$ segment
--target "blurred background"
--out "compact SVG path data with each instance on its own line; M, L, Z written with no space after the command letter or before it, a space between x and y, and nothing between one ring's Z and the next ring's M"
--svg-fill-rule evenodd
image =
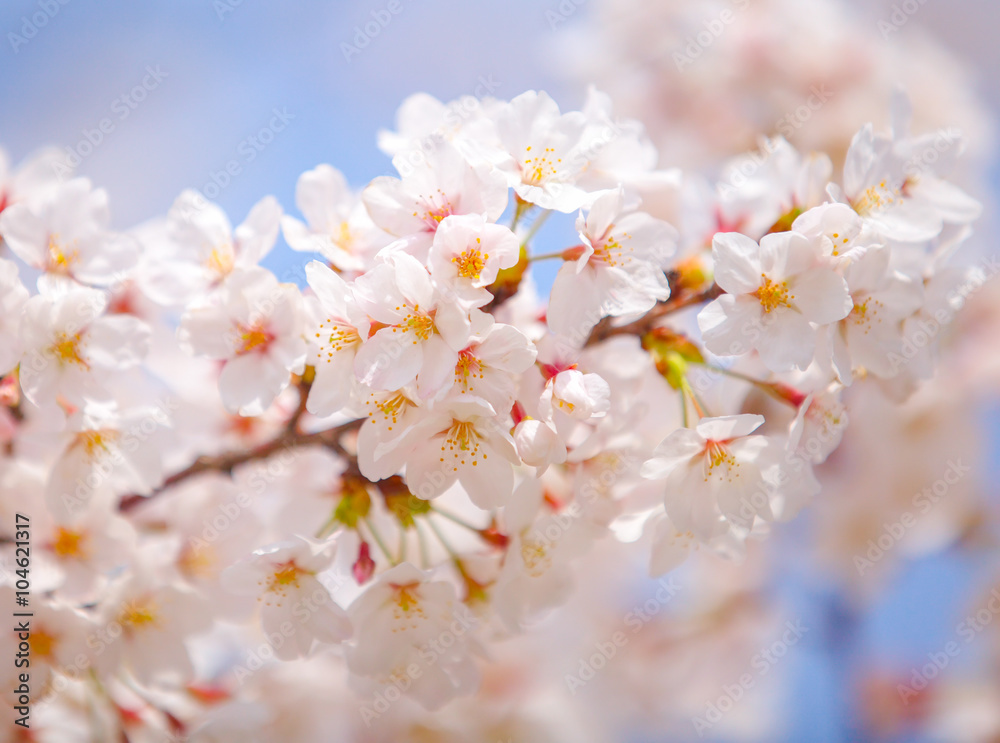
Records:
M296 177L323 161L336 165L356 188L393 169L376 147L377 130L393 127L396 108L407 95L423 90L443 100L486 93L506 100L529 88L548 90L566 109L579 106L591 81L613 96L620 114L642 118L661 151L661 164L714 175L722 161L748 149L796 109L817 83L834 89L830 105L793 127L793 143L841 157L852 133L868 120L886 125L890 87L902 82L915 102L917 128L959 125L970 139L962 185L991 207L1000 186L994 120L1000 110L1000 6L993 0L824 1L732 0L510 0L473 3L445 0L266 3L261 0L6 0L0 9L0 142L15 163L41 145L68 147L81 159L78 171L109 190L115 226L128 227L165 212L182 188L198 188L239 223L256 200L271 193L293 213ZM825 487L816 505L734 567L704 557L676 578L688 599L657 615L595 685L570 696L562 679L577 669L576 659L659 587L643 576L643 560L599 553L590 569L633 568L617 592L583 586L576 606L549 621L574 624L568 663L541 670L567 704L588 704L610 740L925 741L1000 741L1000 617L989 607L991 592L1000 586L996 481L1000 471L997 337L1000 303L987 288L974 296L939 379L902 408L869 391L852 394L850 434L820 475ZM924 512L917 496L945 478L955 462L976 466ZM988 215L982 221L969 258L997 254ZM274 269L304 258L279 247L267 260ZM715 26L723 29L691 56L687 43ZM918 518L898 540L892 531L908 511ZM755 683L739 697L727 690L747 673ZM724 706L719 722L700 727L692 721ZM808 629L789 642L788 623ZM888 532L890 548L868 554ZM555 250L561 231L548 232Z

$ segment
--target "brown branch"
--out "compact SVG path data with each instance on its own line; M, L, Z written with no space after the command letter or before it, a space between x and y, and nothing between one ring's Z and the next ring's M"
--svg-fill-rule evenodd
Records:
M301 377L296 377L296 387L299 393L299 402L295 410L286 425L286 434L292 434L298 431L301 420L307 411L307 403L314 377L315 369L309 365Z
M283 450L313 445L323 445L349 460L349 472L357 469L355 458L346 451L340 443L340 439L343 435L360 427L365 419L358 419L327 430L307 434L297 431L297 424L287 428L275 439L248 450L228 452L218 455L200 457L187 467L169 476L148 496L133 494L124 496L119 505L119 511L126 513L162 494L173 486L205 472L217 472L229 474L238 466L253 461L264 460Z
M654 328L661 319L670 314L685 308L713 300L725 293L718 285L713 283L709 288L696 292L677 290L667 300L660 302L642 317L630 323L618 326L612 325L612 318L604 317L592 330L584 345L589 346L599 343L611 337L619 335L636 335L641 337Z

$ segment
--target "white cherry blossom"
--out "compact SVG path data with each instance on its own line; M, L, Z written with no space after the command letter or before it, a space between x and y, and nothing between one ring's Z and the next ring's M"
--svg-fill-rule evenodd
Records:
M109 231L110 215L107 193L102 189L94 189L86 178L77 178L58 186L44 199L15 203L0 212L0 235L14 253L32 267L54 277L68 277L85 284L106 286L114 282L135 265L138 255L138 245L131 237Z
M846 283L828 261L821 242L793 232L765 235L759 244L740 233L721 233L715 236L713 247L716 283L727 292L699 312L698 321L707 348L715 354L726 356L743 354L754 348L765 364L773 371L786 371L796 367L802 369L809 365L815 353L817 327L841 320L850 312L852 305Z
M350 636L351 626L346 614L333 600L327 589L317 576L330 566L334 553L334 545L298 537L296 539L260 548L245 560L227 569L223 575L223 585L234 593L256 596L260 605L262 628L269 638L289 634L282 626L288 623L292 628L291 637L274 647L276 654L284 660L309 655L315 643L337 643Z
M28 300L24 307L20 330L23 353L19 369L19 379L25 395L37 404L55 400L60 396L77 403L87 400L111 400L107 373L131 368L139 364L150 347L150 328L132 315L106 315L107 297L103 291L76 286L54 285Z
M388 243L389 239L372 221L359 196L352 192L341 172L329 165L323 164L301 175L296 186L296 204L306 219L305 223L291 216L284 216L281 223L284 236L291 248L298 251L319 253L340 270L360 270L373 253Z
M576 223L583 245L578 249L570 251L553 284L546 320L553 331L575 340L583 340L597 321L606 316L619 316L645 312L671 294L663 267L674 251L678 233L670 225L641 212L626 212L624 191L620 188L602 194L595 200L586 217L580 216Z
M406 249L418 257L425 258L427 249L444 220L454 215L478 215L488 222L496 222L507 206L508 196L507 182L502 174L486 165L472 166L455 147L446 141L435 137L427 140L420 151L421 157L415 158L400 154L393 161L402 178L384 176L374 179L361 196L372 220L387 233L406 240Z
M301 293L293 285L281 284L268 272L259 269L240 273L228 281L224 292L208 304L189 309L182 320L180 334L182 341L195 352L226 362L219 379L219 390L227 410L244 415L258 415L268 408L280 392L288 386L291 373L302 373L307 346L303 337L303 313Z

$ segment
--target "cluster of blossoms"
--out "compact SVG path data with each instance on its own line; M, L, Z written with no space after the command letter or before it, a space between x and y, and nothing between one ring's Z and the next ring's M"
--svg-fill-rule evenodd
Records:
M0 167L3 309L0 319L0 514L28 513L34 538L32 664L43 668L48 699L63 721L93 703L95 723L119 731L157 730L201 740L229 740L276 722L246 717L246 687L278 661L307 663L332 656L342 663L361 704L353 722L367 729L402 695L432 710L478 689L492 642L514 635L571 597L573 564L602 539L639 542L656 577L672 570L698 548L731 556L794 515L821 489L813 470L838 446L849 415L840 397L850 385L870 385L900 401L932 374L940 342L975 275L950 259L970 233L980 205L944 178L964 144L957 130L912 135L906 97L893 98L891 131L863 127L852 140L840 178L822 153L801 154L781 138L767 142L767 158L737 158L712 185L663 168L640 122L616 118L607 96L591 90L581 111L563 112L545 93L527 92L510 101L411 97L400 108L397 129L378 140L398 171L354 193L336 168L321 164L298 179L295 218L267 196L235 228L222 210L195 192L182 193L166 216L122 233L111 230L106 193L82 178L56 179L57 155L46 152L10 173ZM281 234L291 248L316 257L282 279L261 265ZM553 214L575 215L575 239L545 254L534 247L555 234L542 229ZM548 296L539 296L533 266L561 260ZM17 564L12 544L4 553L9 585L15 585ZM677 216L665 222L647 206L667 203ZM782 410L763 409L759 392L780 402Z

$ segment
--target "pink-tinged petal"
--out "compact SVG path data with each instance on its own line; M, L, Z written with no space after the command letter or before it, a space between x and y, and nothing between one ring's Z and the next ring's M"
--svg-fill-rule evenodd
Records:
M452 350L439 335L434 335L424 343L424 362L417 377L418 385L418 393L422 399L426 400L436 396L446 385L450 386L454 379L455 369L458 359L458 353Z
M220 393L224 406L229 412L246 416L256 416L264 412L290 381L289 370L262 354L247 354L228 361L220 374L219 385Z
M357 353L354 363L355 374L360 382L378 390L397 390L412 382L420 371L424 357L422 344L414 341L413 333L393 332L392 328L383 328L361 346Z
M407 459L404 479L408 488L413 495L425 500L429 500L439 496L453 484L458 477L458 472L451 466L450 462L443 463L439 461L439 453L440 439L435 438L429 446L425 446L413 452Z
M679 466L686 466L692 458L697 456L703 451L705 444L704 439L692 429L680 428L673 432L657 446L653 457L641 465L640 473L643 478L650 479L662 479Z
M546 313L546 320L552 331L574 343L582 344L595 324L601 319L603 299L596 282L593 271L586 269L577 275L574 265L565 262L554 280Z
M321 164L314 169L303 174L299 177L296 187L296 204L313 230L321 231L331 228L341 212L346 218L353 196L343 175L338 170L327 164Z
M888 247L878 245L861 248L857 253L852 253L855 257L843 272L851 293L856 294L861 291L870 292L875 290L885 283L889 271L890 251Z
M307 282L315 293L324 311L337 318L347 318L347 305L351 297L351 289L343 279L327 265L319 261L311 261L306 267Z
M396 252L391 257L396 284L403 295L414 306L418 305L429 310L433 299L433 289L430 277L425 266L412 256L406 253Z
M760 259L761 271L771 278L779 281L800 273L812 267L820 257L821 251L819 241L811 241L803 235L793 232L783 232L766 235L760 241Z
M434 320L434 326L449 348L456 353L466 347L469 343L471 331L471 322L468 309L455 304L443 303L438 305Z
M341 410L349 401L354 381L354 354L350 352L339 352L319 361L315 367L315 379L310 389L307 405L308 412L319 417L325 417Z
M750 414L733 415L701 419L696 428L698 434L706 440L723 441L743 436L747 436L763 424L765 420L763 416Z
M797 312L787 309L777 309L768 315L761 327L760 338L755 346L762 360L771 371L778 372L790 371L794 368L805 369L811 362L815 354L816 332L805 317Z
M53 324L56 329L74 333L80 330L103 313L107 305L107 294L96 289L72 287L65 293L64 298L56 303Z
M415 232L430 231L430 228L425 221L423 215L426 210L426 204L412 193L400 179L389 176L380 176L373 180L362 193L362 200L373 222L389 234L402 237Z
M697 546L694 540L693 534L679 532L666 515L656 520L653 530L653 542L650 563L650 576L658 577L680 566L689 556L693 548Z
M802 312L806 319L819 325L825 325L842 319L848 315L854 306L845 279L830 268L818 267L800 274L790 285L790 294L789 301Z
M712 250L716 283L726 291L732 294L742 294L751 293L759 287L761 270L760 259L760 249L757 243L748 237L739 233L718 233L714 236Z
M474 464L459 465L459 481L468 494L473 503L486 510L496 509L509 504L514 484L514 476L511 463L491 451L486 459L479 457Z
M703 308L697 315L697 321L706 347L713 353L720 356L740 355L748 352L753 346L755 340L759 337L762 320L761 304L755 299L746 295L736 296L728 294L718 298Z
M856 198L865 188L867 176L874 162L875 157L873 128L871 124L866 124L853 138L846 157L844 168L844 190L851 199Z
M942 219L936 211L910 199L904 199L902 203L893 206L887 209L866 215L873 225L886 237L904 242L921 242L935 238L940 234L943 227Z
M620 187L603 192L594 200L586 219L586 235L581 235L581 239L600 240L622 212L624 205L624 188Z
M538 352L524 334L514 326L498 323L491 328L474 352L476 356L492 367L517 374L524 372L533 364Z
M25 205L22 203L9 206L0 213L0 235L13 253L29 265L38 268L45 266L48 259L48 229L45 223Z
M982 205L955 185L939 179L927 176L921 176L912 188L911 193L914 199L927 204L937 211L945 222L951 223L966 224L973 221L979 217L982 211Z
M110 369L122 369L138 365L148 352L151 344L151 331L149 326L134 316L126 315L115 315L99 318L90 325L87 334L87 343L84 353L88 360L95 365Z
M839 325L829 329L829 341L831 345L831 363L839 381L845 385L850 385L853 379L852 362L845 335L845 330Z
M244 266L255 265L269 253L276 241L282 214L281 206L273 196L266 196L252 207L245 221L235 229L234 237L238 245L237 261Z
M629 237L629 246L633 251L634 256L658 268L664 267L675 254L678 235L677 230L667 222L654 218L643 212L634 212L619 219L615 225L614 234L628 233Z
M195 353L216 359L226 359L234 356L239 345L239 337L235 319L221 308L214 307L198 307L188 310L182 318L178 334L181 344L188 347Z

